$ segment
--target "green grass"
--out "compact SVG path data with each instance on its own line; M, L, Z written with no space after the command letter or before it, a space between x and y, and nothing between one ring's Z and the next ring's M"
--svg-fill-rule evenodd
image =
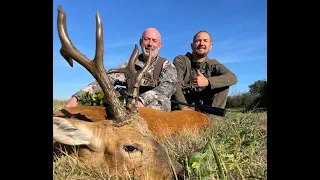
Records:
M218 119L212 119L212 121L215 126L214 133L208 146L203 151L195 153L187 159L191 170L197 177L201 176L202 178L215 176L216 179L227 179L222 176L228 177L228 179L267 179L267 159L266 161L267 153L267 116L266 112L260 113L249 113L229 112L224 118Z
M191 179L260 179L262 180L267 179L267 112L249 113L241 113L236 109L227 111L226 117L220 118L210 118L214 126L214 130L209 142L205 148L191 154L186 153L187 157L183 156L183 154L177 157L187 168L191 175ZM106 174L101 172L76 165L75 160L67 156L57 157L57 160L54 164L54 179L108 179ZM64 107L66 103L66 100L54 100L53 105L53 110L56 111ZM179 144L179 148L174 150L175 151L188 152L187 148L191 148L190 144L186 145ZM198 139L198 142L193 146L197 146L207 140L203 139ZM178 147L177 145L172 145L172 147Z

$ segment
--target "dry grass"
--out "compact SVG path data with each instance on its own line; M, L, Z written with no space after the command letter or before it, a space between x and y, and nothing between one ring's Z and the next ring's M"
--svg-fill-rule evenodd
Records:
M189 171L192 179L267 179L267 116L267 112L253 113L241 113L232 111L227 113L226 117L210 118L214 126L213 132L205 133L200 140L191 133L186 132L184 136L189 140L183 141L173 138L169 138L164 142L164 146L167 147L169 153L183 164ZM108 177L108 175L99 170L86 167L75 159L67 155L55 157L54 170L54 179L84 179L88 180L103 179L116 179ZM67 100L54 100L53 109L55 111L64 107ZM129 177L124 178L129 179Z
M53 113L57 111L58 110L59 110L65 107L68 100L60 100L54 99L53 102Z
M166 137L166 139L162 142L163 146L167 149L170 156L173 157L180 162L181 162L182 164L186 157L190 156L190 155L203 149L209 141L211 136L213 132L211 131L206 132L202 131L200 133L200 137L198 132L197 134L196 131L183 130L178 134L180 135L176 134L174 136Z

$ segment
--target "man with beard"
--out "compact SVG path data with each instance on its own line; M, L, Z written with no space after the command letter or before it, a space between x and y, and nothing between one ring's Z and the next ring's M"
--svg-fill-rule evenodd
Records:
M176 70L175 66L170 62L164 58L158 55L159 51L162 46L161 36L157 29L153 28L147 28L143 33L141 38L139 42L142 52L142 53L138 55L138 59L135 64L136 71L142 69L149 55L149 48L153 49L152 50L152 60L149 68L143 77L141 87L140 85L139 100L137 106L140 107L150 107L158 109L165 111L171 111L171 106L170 97L174 94L177 81L177 77ZM75 107L81 96L86 93L98 93L102 92L102 90L97 82L95 81L86 86L74 94L71 98L67 103L66 107ZM110 79L114 84L115 81L126 82L127 80L127 75L123 73L113 73L108 75ZM125 67L128 63L128 60L122 66L121 64L119 68Z
M176 56L173 62L177 70L178 83L176 88L176 92L172 98L185 103L197 105L202 104L209 105L214 107L225 108L227 98L229 91L229 87L237 83L238 81L237 76L222 64L215 59L209 59L208 54L213 47L212 38L210 34L206 31L200 31L196 33L191 44L192 53L188 52L184 55L180 55ZM180 105L172 104L174 106L178 109L190 109L189 107L179 104Z

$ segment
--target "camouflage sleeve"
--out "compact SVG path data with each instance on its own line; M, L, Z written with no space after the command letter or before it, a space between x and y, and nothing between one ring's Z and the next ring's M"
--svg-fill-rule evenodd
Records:
M231 86L237 83L238 81L237 76L222 64L218 63L216 64L216 68L218 75L218 76L209 77L208 79L211 89L224 87L229 86Z
M94 94L102 92L102 90L100 86L97 81L95 81L88 84L88 85L81 89L79 91L72 95L72 96L77 98L79 100L81 96L82 95L87 93L92 94ZM113 74L109 74L108 76L111 81L111 83L114 83L116 80L123 81L123 82L126 81L126 77L125 74L121 73L111 73ZM128 61L118 67L119 68L125 67L128 63Z
M168 61L165 61L162 68L162 71L159 78L159 85L153 89L148 91L144 93L139 96L139 100L141 101L144 106L148 106L148 104L156 99L161 102L159 104L163 104L164 101L166 101L171 98L175 91L175 87L177 82L177 76L176 69L174 65Z
M181 102L187 103L187 102L184 95L182 91L183 83L184 83L184 79L183 75L185 70L185 65L184 67L183 58L182 60L181 56L176 56L173 62L174 66L175 65L177 73L177 83L175 95L176 100L180 101ZM179 105L181 109L183 106L183 105Z
M108 76L110 79L113 84L116 80L123 82L127 81L126 80L126 74L122 73L111 73L113 74L109 74ZM126 66L128 66L126 65L130 62L128 61L126 61L126 62L118 67L118 68L122 68Z

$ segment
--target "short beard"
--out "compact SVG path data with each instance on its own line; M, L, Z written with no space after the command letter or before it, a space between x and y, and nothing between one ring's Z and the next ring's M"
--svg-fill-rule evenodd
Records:
M201 54L196 51L197 52L195 52L198 58L202 58L207 56L207 53L201 53Z
M152 55L153 56L155 52L155 51L159 50L157 48L153 49L148 48L149 50L148 54ZM144 50L147 55L146 49L143 48L143 52L144 52ZM152 54L151 52L152 50ZM157 56L156 54L155 56Z

